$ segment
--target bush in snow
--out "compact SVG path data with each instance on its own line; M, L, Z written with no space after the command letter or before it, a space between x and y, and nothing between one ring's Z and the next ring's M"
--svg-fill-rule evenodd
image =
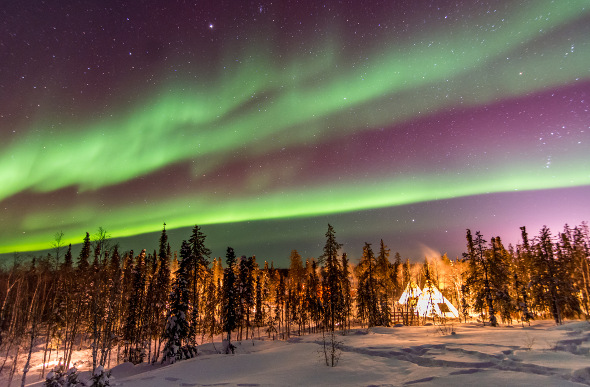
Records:
M50 387L58 387L63 386L65 381L63 373L58 369L57 368L52 371L51 371L46 375L46 379L43 385L43 386Z
M74 367L71 368L64 374L61 367L57 367L46 375L46 379L43 385L47 387L70 387L83 386L84 384L78 380L78 376L77 369Z
M89 387L103 387L110 386L111 371L105 371L103 366L98 366L94 371L92 376L88 383L90 383Z

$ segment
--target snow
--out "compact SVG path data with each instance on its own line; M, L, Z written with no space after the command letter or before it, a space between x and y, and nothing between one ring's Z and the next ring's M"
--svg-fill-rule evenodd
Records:
M535 321L528 327L503 325L495 328L476 323L406 327L352 329L347 336L336 335L342 350L338 365L332 368L325 365L322 351L322 334L316 334L293 337L287 341L255 340L236 342L236 353L232 355L218 353L221 343L200 345L198 357L163 366L122 364L113 368L111 385L133 387L222 385L231 386L317 385L336 386L377 385L445 386L460 385L495 386L499 385L516 386L552 385L567 386L590 385L590 323L582 321L567 322L560 327L549 321Z

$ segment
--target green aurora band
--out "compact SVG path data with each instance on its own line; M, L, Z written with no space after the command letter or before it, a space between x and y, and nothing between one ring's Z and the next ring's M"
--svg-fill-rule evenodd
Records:
M571 45L564 31L586 19L590 11L590 1L563 2L535 1L526 9L507 9L460 27L435 31L402 44L378 42L361 64L338 56L338 36L318 47L319 55L284 66L276 65L263 45L246 50L238 67L208 83L174 84L135 107L133 113L113 112L112 116L84 124L64 125L53 134L42 120L26 130L27 134L0 146L0 201L27 191L41 194L76 186L82 196L181 163L192 163L195 180L236 156L252 158L287 148L322 143L386 125L390 127L421 117L443 112L455 106L476 108L503 99L529 95L546 89L589 80L590 46L588 39L565 57L564 53ZM48 248L55 232L63 229L67 242L79 243L86 224L103 225L115 238L159 230L164 219L172 228L207 224L309 216L367 209L498 192L590 185L590 163L586 149L578 149L554 161L550 170L539 168L542 157L524 157L508 170L504 160L485 159L477 168L440 173L428 172L406 176L393 173L376 177L349 176L335 183L254 193L220 200L210 191L183 193L155 203L122 204L105 211L97 205L73 204L65 210L33 213L20 218L22 234L8 234L0 248L0 253ZM257 176L250 184L257 186L266 178Z

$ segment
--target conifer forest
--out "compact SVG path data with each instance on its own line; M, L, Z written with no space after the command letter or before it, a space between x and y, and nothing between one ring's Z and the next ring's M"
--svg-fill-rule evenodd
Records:
M492 329L501 324L527 324L534 319L551 319L558 325L565 319L583 319L589 316L590 269L590 234L586 222L574 227L566 226L558 233L544 227L534 235L522 226L520 244L506 246L500 238L466 230L465 253L453 261L446 256L414 262L393 252L382 240L377 247L365 242L359 263L350 262L332 226L328 225L322 256L304 260L296 250L291 251L289 268L275 268L272 262L259 262L254 256L246 258L228 246L225 257L212 257L204 234L198 225L180 246L170 246L164 225L156 250L120 251L101 227L93 238L86 232L80 254L74 258L71 246L61 245L58 233L53 253L24 262L16 261L0 270L0 372L26 379L32 352L42 342L43 360L58 359L58 368L65 371L72 366L72 353L81 348L90 348L92 369L108 369L122 362L143 363L169 363L196 356L202 343L217 341L221 352L232 353L235 342L261 337L273 340L285 340L295 335L345 333L352 327L392 326L396 324L446 324L448 319L440 315L419 313L414 302L398 303L404 291L414 284L421 288L429 284L438 288L460 314L453 323L478 321ZM44 375L51 371L49 366L39 372Z

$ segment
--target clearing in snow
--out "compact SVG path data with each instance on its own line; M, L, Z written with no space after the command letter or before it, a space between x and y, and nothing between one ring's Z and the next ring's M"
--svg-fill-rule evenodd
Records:
M321 334L296 336L286 341L256 340L236 342L236 353L232 355L219 354L211 343L199 346L199 357L164 366L134 365L125 363L113 368L111 385L134 387L178 386L212 386L332 385L337 386L382 385L442 386L462 385L495 386L499 385L522 386L571 386L590 385L590 323L577 321L558 326L549 321L537 321L528 326L515 325L493 328L474 323L363 329L353 329L343 336L337 335L341 357L337 367L326 367L323 359ZM216 349L222 346L216 342Z

